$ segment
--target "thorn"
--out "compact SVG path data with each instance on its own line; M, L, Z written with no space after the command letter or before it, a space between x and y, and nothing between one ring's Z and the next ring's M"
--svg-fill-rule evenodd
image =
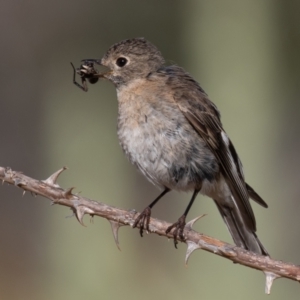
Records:
M83 209L81 208L83 207L80 207L76 209L75 212L76 217L79 222L82 226L86 227L86 226L83 222L83 218L85 213Z
M21 180L22 179L16 178L14 180L14 184L19 187L24 186L28 185L27 184L26 182Z
M67 169L68 168L64 166L64 167L54 173L49 177L45 180L43 180L41 181L51 186L58 187L60 186L56 183L56 182L59 176L63 171Z
M83 218L85 214L92 214L96 213L92 210L84 206L79 206L75 208L72 208L75 214L77 219L82 226L86 227L86 226L83 222Z
M194 229L192 228L195 223L196 222L201 218L207 215L205 214L202 215L197 217L190 221L186 224L185 229L190 230Z
M22 194L22 196L23 198L26 192L25 189Z
M73 197L72 190L76 187L72 187L68 189L69 190L64 191L63 196L67 199L71 199Z
M94 224L94 215L92 213L90 216L90 223L93 224Z
M191 254L196 250L201 249L201 246L193 242L189 241L185 242L187 243L187 249L185 259L185 263L186 267L188 265L188 261Z
M5 170L5 176L9 176L11 179L12 177L14 174L14 173L10 167L6 167Z
M113 232L114 240L116 244L116 245L121 252L121 249L119 243L118 236L118 232L120 227L123 226L123 225L118 222L110 220L107 220L110 222L112 231Z
M264 273L266 277L265 289L265 293L269 295L271 290L272 285L274 280L278 278L279 276L271 272L269 272L265 271Z

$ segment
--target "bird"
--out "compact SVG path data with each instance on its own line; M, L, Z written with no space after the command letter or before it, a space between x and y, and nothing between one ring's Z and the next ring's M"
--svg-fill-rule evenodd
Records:
M182 68L176 65L167 65L163 56L156 46L144 38L131 38L119 42L111 46L101 59L88 60L108 68L106 72L95 74L95 77L102 77L113 83L116 89L118 102L118 119L117 132L120 145L129 161L151 182L162 190L161 194L144 209L135 220L133 227L140 227L140 233L143 237L143 230L149 230L149 225L152 208L164 195L173 190L177 191L192 192L192 196L186 209L180 218L165 231L173 235L176 249L178 240L184 241L184 230L187 215L195 199L199 193L213 199L234 241L237 246L261 255L269 256L267 251L256 235L256 222L253 210L250 203L250 198L262 206L268 208L266 203L245 180L242 164L232 143L222 126L220 113L216 105L211 101L206 93L192 76ZM86 76L88 67L82 69L81 77Z

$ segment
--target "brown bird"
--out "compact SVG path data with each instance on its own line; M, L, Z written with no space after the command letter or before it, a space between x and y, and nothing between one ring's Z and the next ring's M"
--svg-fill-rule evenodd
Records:
M93 84L93 78L104 77L113 83L116 87L118 100L118 135L120 144L125 154L129 159L146 177L150 182L164 190L136 219L133 227L140 225L140 233L143 234L143 229L149 230L149 221L152 207L168 192L172 190L183 191L193 191L192 197L183 215L171 226L167 229L167 233L173 231L175 247L178 239L184 240L183 231L187 215L198 193L206 195L213 199L236 245L243 248L262 255L268 255L267 251L259 240L256 234L256 223L254 215L249 199L251 198L264 207L268 206L261 198L245 181L241 162L233 145L223 128L217 107L209 100L208 96L196 81L180 67L175 65L166 66L163 56L156 47L143 38L135 38L122 41L110 47L102 59L88 60L87 65L83 65L77 72L83 79L87 78ZM93 62L108 67L109 71L96 75Z

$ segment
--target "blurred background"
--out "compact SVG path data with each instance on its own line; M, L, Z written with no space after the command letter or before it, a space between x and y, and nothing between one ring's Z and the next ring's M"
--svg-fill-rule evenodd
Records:
M196 78L221 111L223 124L234 143L243 163L247 180L270 206L267 210L253 204L258 226L258 236L274 258L299 264L300 232L300 189L299 184L300 118L300 32L300 1L267 0L241 1L175 1L102 0L94 1L71 0L61 1L22 0L0 1L1 66L0 71L0 166L10 167L38 179L44 179L64 165L70 169L61 175L59 182L63 188L75 186L84 196L116 206L140 211L158 195L159 191L144 179L124 157L118 144L116 132L117 102L115 89L110 83L102 81L95 85L89 85L89 92L85 93L73 85L71 61L78 67L83 58L100 58L113 43L132 37L145 37L156 45L169 63L181 65ZM155 235L146 235L141 239L138 232L128 227L120 229L121 252L115 247L109 223L105 219L95 218L92 225L85 216L86 228L79 225L69 209L59 206L50 206L49 200L26 194L22 199L22 190L4 184L0 189L0 299L7 299L197 299L265 299L263 274L202 251L197 251L192 255L187 268L183 265L186 246L182 243L176 251L172 243ZM195 225L195 230L232 243L231 238L212 200L199 196L189 216L189 220L203 213L209 214ZM153 209L153 216L173 222L181 215L191 195L172 192ZM282 279L274 284L270 299L299 299L299 283Z

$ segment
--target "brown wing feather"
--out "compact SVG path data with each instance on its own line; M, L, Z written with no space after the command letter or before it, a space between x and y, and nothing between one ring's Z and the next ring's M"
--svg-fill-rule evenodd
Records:
M240 166L238 163L238 157L231 142L228 137L228 146L222 136L222 132L225 133L221 126L220 122L213 115L199 111L191 111L184 109L182 112L198 133L207 143L217 158L222 168L223 174L227 183L229 186L236 200L240 198L248 215L250 220L245 220L250 228L256 231L255 219L253 211L249 202L249 197L245 182L240 170ZM206 128L206 134L202 129L204 125Z
M250 198L260 205L266 208L268 208L268 204L257 194L253 188L246 183L246 185Z
M222 127L219 112L216 107L208 98L204 91L194 79L181 68L176 66L172 66L164 68L158 73L165 78L168 78L166 83L172 86L173 98L184 115L187 119L215 155L219 162L224 177L233 194L237 205L248 217L244 220L247 224L249 229L256 230L255 217L249 201L249 196L242 169L242 166L234 147ZM256 201L258 197L254 197Z

